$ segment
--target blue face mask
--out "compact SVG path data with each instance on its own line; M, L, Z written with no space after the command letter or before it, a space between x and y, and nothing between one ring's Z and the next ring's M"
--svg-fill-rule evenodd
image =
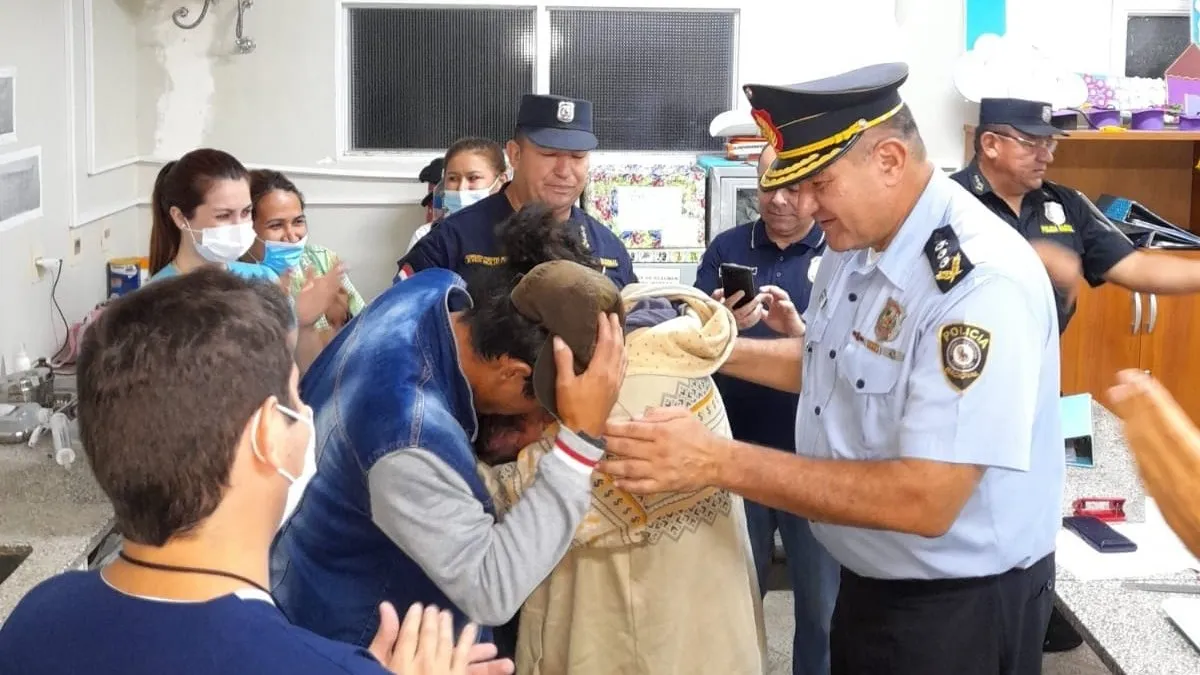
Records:
M489 187L477 189L464 189L456 191L445 191L443 197L443 206L447 213L454 213L462 209L472 205L490 196L499 179L499 178Z
M293 243L278 241L264 241L265 253L262 264L281 275L299 265L307 242L307 237L303 237L300 241Z

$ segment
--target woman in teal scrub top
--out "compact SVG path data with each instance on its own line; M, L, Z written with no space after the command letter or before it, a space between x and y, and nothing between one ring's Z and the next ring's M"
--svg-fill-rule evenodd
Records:
M239 276L281 283L278 273L263 265L238 261L255 242L249 172L235 157L223 151L212 149L197 149L163 166L156 179L152 196L152 226L150 246L150 270L153 280L183 274L204 267L220 266ZM315 279L293 298L298 331L296 335L296 361L303 373L324 344L315 326L340 289L338 274Z
M239 262L238 258L253 244L254 236L249 189L249 173L237 159L225 152L211 149L198 149L164 165L157 176L152 195L152 226L150 246L150 271L154 280L183 274L204 266L223 266L239 276L278 281L278 275L264 266Z

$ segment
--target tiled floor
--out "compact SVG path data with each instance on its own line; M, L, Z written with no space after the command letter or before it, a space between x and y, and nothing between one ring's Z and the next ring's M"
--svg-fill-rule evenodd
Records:
M794 623L793 614L793 594L789 591L772 591L767 594L764 606L770 662L767 675L791 675L791 659L792 637ZM1052 654L1045 657L1043 675L1109 675L1109 671L1103 665L1092 651L1086 645L1070 652L1059 654Z

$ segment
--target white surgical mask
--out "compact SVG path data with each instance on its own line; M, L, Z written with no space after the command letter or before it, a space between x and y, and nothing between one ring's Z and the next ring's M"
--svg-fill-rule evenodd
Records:
M276 404L277 410L287 416L307 425L309 433L306 445L302 469L299 476L294 476L281 467L274 467L278 474L290 483L282 517L279 526L281 528L295 510L308 483L316 472L315 443L315 426L311 416L311 409L309 415L302 414L280 404ZM259 450L253 433L251 439L251 447L257 458L265 463L269 463ZM260 412L256 411L253 427L257 427Z
M447 213L452 213L472 205L490 196L500 179L498 177L491 186L485 188L475 189L467 189L455 191L446 191L442 198L443 207Z
M250 249L256 237L253 227L253 221L248 221L206 228L199 231L199 238L197 238L197 231L188 224L183 228L188 231L200 256L210 263L227 264L236 261Z

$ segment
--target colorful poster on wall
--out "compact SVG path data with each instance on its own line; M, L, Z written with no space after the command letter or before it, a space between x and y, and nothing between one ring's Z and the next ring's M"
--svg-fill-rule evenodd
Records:
M593 167L585 201L586 211L615 232L630 252L635 263L657 263L697 262L704 249L706 171L698 165L690 163L682 164L631 164L601 165Z
M964 0L965 34L965 51L973 50L976 41L981 35L990 34L1001 36L1006 33L1006 0Z

